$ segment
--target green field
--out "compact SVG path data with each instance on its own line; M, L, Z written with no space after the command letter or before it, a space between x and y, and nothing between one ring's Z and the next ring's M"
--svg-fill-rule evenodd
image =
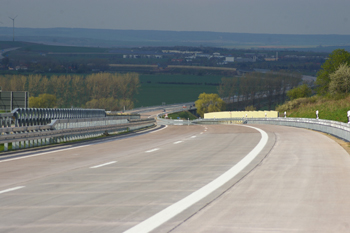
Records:
M135 97L137 100L135 107L149 106L160 105L164 102L167 104L172 104L176 103L189 102L197 100L200 93L206 92L207 93L218 93L218 87L213 85L207 85L215 83L217 84L221 82L222 76L214 76L208 75L204 76L186 75L170 75L165 74L153 75L142 75L141 73L140 78L141 85L138 93ZM177 84L163 84L158 82L172 82ZM178 84L179 83L184 83L182 84Z

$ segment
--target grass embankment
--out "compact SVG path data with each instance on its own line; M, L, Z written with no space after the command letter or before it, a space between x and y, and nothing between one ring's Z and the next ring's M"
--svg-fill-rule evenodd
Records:
M189 120L187 119L192 120L197 119L197 117L188 111L181 111L183 112L179 112L173 113L168 115L168 119L176 119L180 118L178 119Z
M276 110L280 112L282 116L285 110L287 113L287 117L313 118L316 118L316 110L320 111L319 112L319 118L322 119L332 120L347 123L347 111L350 110L350 94L342 98L331 98L325 97L315 96L308 98L302 98L286 102L286 103L277 107Z

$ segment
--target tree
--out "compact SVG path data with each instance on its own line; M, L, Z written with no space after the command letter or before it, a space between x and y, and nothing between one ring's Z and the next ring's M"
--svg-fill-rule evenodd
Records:
M256 111L256 107L255 107L252 105L245 107L245 111Z
M304 84L287 91L287 95L291 101L295 99L307 97L311 96L312 92L311 88L306 84Z
M32 108L51 108L56 107L56 104L57 100L55 95L49 94L41 94L37 97L30 97L29 100L29 106Z
M7 67L8 66L10 61L8 57L5 57L1 59L1 63L5 66Z
M347 93L350 91L350 68L349 66L345 64L341 64L337 70L334 73L330 74L330 78L329 91L331 95L333 95Z
M330 78L330 74L335 72L339 67L341 64L345 64L350 65L350 53L346 51L343 49L338 49L334 51L329 55L329 59L325 61L323 65L321 67L322 69L318 72L317 77L316 83L318 86L318 91L317 89L318 94L323 95L327 94L329 90Z
M228 98L228 100L233 102L233 98L237 91L238 81L238 79L236 78L222 78L221 81L221 83L218 90L220 97L224 98Z
M212 112L216 112L224 110L225 106L225 102L217 95L219 94L209 94L203 93L199 95L199 99L195 102L195 105L197 109L197 113L202 117L204 117L204 113Z

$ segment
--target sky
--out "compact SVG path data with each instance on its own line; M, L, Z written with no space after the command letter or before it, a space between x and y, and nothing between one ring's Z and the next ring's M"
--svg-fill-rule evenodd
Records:
M12 20L8 17L15 17L15 27L34 28L50 28L59 27L77 28L151 30L194 31L232 32L241 33L295 34L341 34L350 35L350 0L0 0L0 27L12 27Z

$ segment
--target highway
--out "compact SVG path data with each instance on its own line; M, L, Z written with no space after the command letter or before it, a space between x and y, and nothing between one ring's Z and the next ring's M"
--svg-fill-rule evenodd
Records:
M310 130L287 127L266 125L191 125L189 126L171 126L159 128L148 133L141 133L103 141L89 142L44 150L34 151L0 158L0 232L175 232L350 232L350 161L348 153L334 141L322 134Z

